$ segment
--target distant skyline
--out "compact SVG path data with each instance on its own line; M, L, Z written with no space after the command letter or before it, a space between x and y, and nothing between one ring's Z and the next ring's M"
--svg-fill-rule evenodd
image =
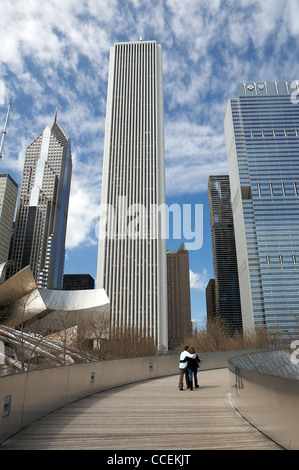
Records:
M97 253L97 235L100 206L102 162L104 143L109 50L117 41L155 40L162 45L163 61L166 179L166 203L204 204L203 248L190 253L192 318L198 319L200 325L204 322L206 309L204 289L213 272L209 210L207 188L209 175L228 174L223 122L228 99L237 97L237 82L286 80L299 78L299 0L272 0L268 2L257 0L226 1L216 0L203 1L155 0L148 1L88 0L50 0L41 5L39 1L3 0L1 4L0 29L0 131L4 125L8 102L13 99L0 168L0 172L8 172L20 186L26 148L40 131L52 123L56 108L58 109L58 121L72 141L73 169L67 236L65 273L87 273L96 278ZM168 242L168 249L178 250L182 240Z

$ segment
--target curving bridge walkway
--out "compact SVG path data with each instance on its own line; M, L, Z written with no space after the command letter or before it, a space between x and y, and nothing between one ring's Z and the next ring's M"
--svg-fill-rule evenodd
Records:
M199 371L199 389L191 390L178 391L178 376L173 376L145 381L109 390L78 401L56 411L37 421L14 436L0 446L0 450L22 449L31 450L148 450L183 450L278 450L282 448L269 439L248 423L233 407L230 397L229 369Z

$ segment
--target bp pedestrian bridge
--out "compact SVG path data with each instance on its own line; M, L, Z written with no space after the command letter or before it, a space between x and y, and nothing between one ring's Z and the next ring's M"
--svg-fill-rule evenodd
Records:
M0 377L0 405L1 409L0 450L81 450L165 450L174 452L204 450L268 450L299 449L299 380L298 365L294 364L288 352L276 350L250 352L240 351L205 353L201 355L203 361L199 374L199 388L192 390L178 390L178 355L168 355L76 364L32 371Z

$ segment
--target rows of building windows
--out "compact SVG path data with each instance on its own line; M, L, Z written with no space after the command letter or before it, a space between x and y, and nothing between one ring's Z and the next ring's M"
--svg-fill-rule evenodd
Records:
M238 135L236 136L236 140L240 140L244 139L245 135L248 136L252 138L260 137L264 138L269 137L289 137L294 136L299 137L299 131L296 129L285 129L281 130L251 130L247 133L244 135Z
M297 184L296 182L290 183L280 182L282 183L275 183L269 182L267 186L264 184L262 185L259 181L257 184L258 197L262 197L262 195L269 195L272 197L276 195L283 196L291 195L291 193L296 196L298 196L298 189ZM262 189L268 192L266 192L266 193L262 191Z
M273 96L257 97L243 97L244 89L240 86L239 99L231 101L233 124L241 189L243 212L246 234L246 240L252 298L254 321L256 325L272 324L279 321L285 325L294 324L294 318L286 317L290 311L298 313L298 266L299 232L298 228L299 214L298 194L299 170L299 107L292 104L289 96L277 96L272 83L270 89Z
M291 261L294 264L298 263L297 262L297 258L295 254L293 254L289 257L287 258L284 256L280 254L275 259L275 261L279 260L279 264L285 264L283 263L287 261L287 262ZM271 260L273 263L273 256L267 255L266 256L266 262L268 265L271 264Z

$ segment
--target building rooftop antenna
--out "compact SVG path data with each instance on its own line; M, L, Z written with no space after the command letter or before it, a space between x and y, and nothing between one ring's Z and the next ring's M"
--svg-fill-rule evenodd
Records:
M4 128L2 132L2 135L0 147L0 159L2 158L2 154L3 150L4 141L6 133L7 126L9 114L10 113L10 109L12 101L12 99L10 99L8 106L8 108L5 123Z

